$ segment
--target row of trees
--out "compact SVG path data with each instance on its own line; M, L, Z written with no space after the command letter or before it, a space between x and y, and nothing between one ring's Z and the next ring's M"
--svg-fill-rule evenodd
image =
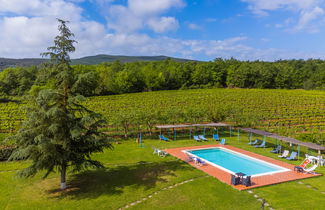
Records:
M233 59L217 59L212 62L186 62L182 63L171 60L148 62L120 63L121 62L105 63L98 65L79 65L73 66L73 74L74 84L72 90L85 96L117 94L147 91L196 88L219 87L255 88L292 89L325 89L325 61L319 60L284 60L273 62L253 61L240 61ZM34 92L46 88L53 87L54 83L53 77L47 73L51 67L47 65L36 67L30 67L24 68L20 67L7 69L0 73L0 93L7 95L22 95L29 91Z

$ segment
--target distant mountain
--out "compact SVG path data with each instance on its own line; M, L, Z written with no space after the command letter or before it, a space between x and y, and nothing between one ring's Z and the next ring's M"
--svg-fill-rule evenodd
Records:
M105 62L111 62L119 60L119 61L124 63L140 61L159 61L169 59L171 59L175 61L183 62L192 61L187 59L176 58L164 56L122 56L118 55L118 56L109 55L105 55L101 54L103 55L89 56L78 59L74 59L72 60L72 64L99 64Z
M38 65L42 63L47 61L47 59L30 58L20 59L2 58L0 58L0 70L10 67L21 66L27 66Z
M192 60L162 56L125 56L105 55L101 54L103 55L89 56L85 57L76 59L72 59L72 63L73 65L82 64L89 64L87 65L95 64L99 64L105 62L111 62L119 60L120 61L124 63L130 62L143 61L159 61L169 59L171 59L175 61L181 62L194 61ZM0 70L10 67L21 66L27 66L38 65L47 61L47 59L33 58L16 59L6 58L0 58Z

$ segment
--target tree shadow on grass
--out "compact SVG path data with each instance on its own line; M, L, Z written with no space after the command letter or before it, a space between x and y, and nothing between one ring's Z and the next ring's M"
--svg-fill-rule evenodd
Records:
M179 161L170 161L168 162L161 162L151 163L141 162L135 165L123 166L119 166L115 168L108 168L84 172L72 176L68 184L69 188L67 190L60 192L57 190L53 190L47 191L51 194L56 194L55 198L62 198L69 196L74 199L95 198L103 194L107 194L110 195L123 193L123 188L128 186L141 187L148 189L155 187L158 182L167 182L165 176L176 176L174 170L187 170L192 169L186 163Z

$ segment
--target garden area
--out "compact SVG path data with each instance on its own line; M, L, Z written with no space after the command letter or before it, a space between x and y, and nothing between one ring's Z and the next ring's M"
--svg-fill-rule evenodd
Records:
M62 191L58 190L57 185L59 174L52 174L46 179L42 179L42 173L32 178L24 179L15 177L16 171L29 165L29 161L0 162L0 208L5 209L41 209L45 208L58 209L74 209L78 208L89 209L101 208L108 209L115 209L129 207L133 209L151 209L159 207L161 209L182 209L186 208L211 209L260 209L263 202L266 209L303 209L302 206L307 206L311 209L321 209L324 204L325 193L324 176L290 182L243 191L239 191L172 156L160 157L154 154L152 147L156 147L161 149L208 144L219 144L210 137L209 141L204 143L184 138L175 141L165 142L154 139L144 139L143 147L136 143L134 139L116 141L113 151L108 150L103 153L94 154L93 158L105 164L105 169L91 170L76 174L69 173L67 190ZM219 135L227 139L227 144L279 160L278 156L270 152L276 141L267 138L268 148L256 148L246 144L249 142L247 134L242 134L239 139L237 136L229 137L229 133L225 131ZM300 158L300 160L292 161L281 159L294 165L300 164L304 158ZM324 174L325 167L318 167L316 172ZM302 148L302 155L312 152Z
M102 114L107 120L106 126L99 128L113 139L114 150L105 149L103 153L95 153L92 158L103 163L106 168L76 173L68 172L67 182L68 188L61 192L57 185L60 178L58 173L50 174L48 178L42 179L45 172L26 179L16 177L17 171L30 165L31 161L22 161L0 162L0 209L39 209L48 208L55 209L96 208L115 209L129 207L133 209L152 209L158 206L162 209L182 209L187 208L210 209L246 209L260 209L262 205L270 209L300 209L306 205L313 209L321 209L325 199L324 176L278 184L245 191L239 191L182 161L170 156L163 158L153 154L153 147L164 149L209 144L219 144L211 139L214 130L207 127L206 134L210 141L203 143L190 139L189 131L181 129L177 131L177 140L174 142L174 133L172 129L162 130L163 134L173 140L168 142L158 141L159 130L154 127L158 124L172 124L223 121L238 126L256 128L296 138L300 140L324 145L323 141L325 121L324 114L325 96L323 91L285 90L202 89L198 90L164 91L108 96L90 97L83 103L86 107ZM15 98L22 102L0 103L1 121L0 125L2 154L6 158L14 146L14 142L2 140L18 131L25 116L25 102L20 98ZM248 145L248 134L243 132L237 138L237 129L233 129L231 138L228 129L219 129L220 138L224 137L229 145L276 159L281 159L269 151L276 145L275 139L267 138L268 148L256 148ZM305 154L318 155L301 146L300 159L295 161L280 160L296 165L301 163ZM142 148L135 140L141 132L144 143ZM315 172L324 174L325 167L318 167ZM282 149L297 150L295 146L291 148L284 144ZM202 130L193 130L192 135L202 134ZM252 140L263 137L253 135Z

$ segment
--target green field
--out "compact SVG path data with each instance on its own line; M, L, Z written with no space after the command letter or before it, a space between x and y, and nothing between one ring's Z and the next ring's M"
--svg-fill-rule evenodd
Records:
M325 91L289 90L269 90L247 89L201 89L196 90L161 91L153 92L93 97L87 99L84 104L90 109L103 114L108 119L108 127L102 128L113 135L120 134L133 134L141 130L146 133L150 133L156 124L198 123L205 122L222 121L243 127L253 127L287 136L295 137L300 140L313 142L323 144L325 128ZM7 133L13 132L17 129L24 118L24 104L20 105L13 103L2 103L0 106L0 131Z
M145 140L144 148L140 148L133 139L122 141L118 144L114 144L115 148L100 154L95 154L93 158L103 162L106 168L102 170L92 170L74 175L70 174L68 179L70 188L63 192L58 190L59 174L52 174L49 178L42 180L41 175L28 179L23 179L15 177L16 170L27 166L29 162L0 162L0 209L115 209L129 205L137 201L142 201L129 209L250 209L261 209L261 202L257 199L265 199L266 205L274 209L313 209L324 209L325 189L325 176L258 188L248 191L238 191L197 169L171 156L162 158L152 154L152 145L161 148L169 148L205 144L186 139L168 142L161 142L157 140ZM238 147L257 153L277 159L276 155L269 152L272 148L258 149L247 145L247 135L242 134L240 140L236 137L228 137L228 132L220 133L221 137L225 137L230 145ZM317 172L324 173L325 167L317 168ZM302 159L290 163L295 164L301 163ZM269 147L275 141L268 139ZM207 144L216 144L211 139Z
M152 145L161 149L202 144L189 139L188 130L178 130L178 140L169 142L159 142L154 124L196 123L221 121L244 127L253 127L288 136L296 137L300 140L324 144L325 116L325 92L319 91L290 90L205 89L197 90L162 91L108 96L92 97L87 99L83 104L90 109L102 113L108 120L107 126L101 128L114 138L114 150L108 150L100 154L94 154L94 159L103 162L106 168L101 170L92 170L77 174L69 174L69 188L65 191L58 190L59 174L51 174L49 178L42 179L43 173L28 179L23 179L15 177L17 170L28 166L29 162L25 161L7 162L0 162L0 209L116 209L127 206L136 209L261 209L261 199L265 200L267 209L324 209L325 191L325 180L324 176L258 188L248 191L238 191L210 176L171 156L162 158L152 154ZM19 128L19 124L24 120L26 103L22 100L22 104L10 103L0 103L0 110L0 140L12 134ZM239 139L235 129L231 138L228 129L219 129L219 134L227 139L228 144L273 158L278 157L269 152L276 143L274 139L267 139L269 148L263 149L253 148L247 145L248 139L246 133L241 133ZM134 135L140 131L144 134L144 148L140 148L135 142ZM300 160L290 162L298 165L302 160L305 153L315 154L302 146ZM164 130L164 134L169 137L173 135L172 131ZM324 175L325 168L321 167L316 170ZM207 130L207 134L211 136L213 130ZM122 139L120 135L126 135L130 138ZM295 146L291 148L287 145L287 149L296 150ZM209 144L216 143L210 140Z

